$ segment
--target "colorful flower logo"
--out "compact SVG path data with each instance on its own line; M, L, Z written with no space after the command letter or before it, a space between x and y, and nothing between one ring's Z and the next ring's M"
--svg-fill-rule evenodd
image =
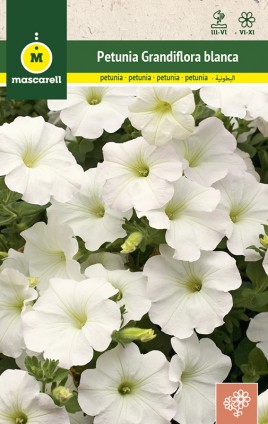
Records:
M248 392L241 389L240 390L233 392L232 396L226 397L223 403L223 404L226 410L233 411L233 415L238 418L239 417L243 414L241 410L244 408L248 407L251 400L251 399Z

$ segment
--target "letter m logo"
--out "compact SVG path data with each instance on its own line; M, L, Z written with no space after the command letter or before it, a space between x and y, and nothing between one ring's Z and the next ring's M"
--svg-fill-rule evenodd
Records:
M43 53L37 53L39 54L33 53L31 53L31 62L43 62Z

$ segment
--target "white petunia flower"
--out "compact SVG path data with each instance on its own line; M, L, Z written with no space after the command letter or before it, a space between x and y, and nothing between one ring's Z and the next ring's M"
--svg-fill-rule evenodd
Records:
M249 326L247 330L247 337L253 342L257 342L257 347L262 350L268 361L268 335L267 331L268 321L268 312L263 312L258 314L250 321Z
M173 250L164 245L160 247L161 256L153 256L145 263L144 273L148 278L148 295L152 302L152 306L149 312L150 319L154 323L159 325L165 333L181 338L186 338L192 336L194 329L201 334L210 334L217 327L224 324L223 318L231 309L233 304L231 294L227 291L237 289L241 284L241 278L234 259L224 252L220 251L202 253L200 259L195 262L178 261L173 259Z
M32 303L37 297L37 292L29 287L29 283L26 277L16 270L5 268L0 274L0 323L1 321L0 330L0 352L8 356L15 358L20 356L24 349L25 345L22 333L22 322L21 315Z
M142 131L142 135L149 143L161 146L167 143L173 138L177 140L183 139L190 135L194 129L194 119L192 114L195 108L194 96L190 88L186 87L145 87L138 90L136 99L129 108L130 111L129 118L134 127Z
M118 212L106 207L102 197L102 192L104 181L97 168L85 171L80 192L74 195L70 201L64 204L53 202L51 207L47 211L49 217L56 218L60 224L67 224L72 228L74 235L79 236L85 241L86 248L91 251L96 251L104 242L112 242L119 238L125 237L126 233L122 226L124 222L124 217L130 219L132 211L125 213Z
M202 87L200 91L200 98L210 107L220 109L222 113L226 116L236 117L251 120L261 117L266 121L268 121L268 88L265 86L250 86L241 88L237 86L222 86L219 85L215 86L210 86Z
M51 279L48 288L35 304L32 310L24 314L23 321L25 341L27 348L37 352L44 352L44 358L58 359L61 367L69 368L74 365L84 365L93 359L93 349L97 351L104 351L110 345L112 332L119 329L121 317L119 308L115 302L107 299L118 292L107 282L103 279L101 285L99 279L90 279L78 282L73 280L59 279Z
M5 370L0 377L0 423L3 424L11 423L18 424L46 424L50 423L65 424L69 424L69 419L65 409L56 406L48 394L40 393L39 383L25 371L19 370Z
M97 264L101 264L108 270L114 270L125 269L126 255L116 254L117 253L103 252L96 252L98 253L93 253L88 255L88 257L85 262L84 261L81 265L81 272L83 272L84 274L85 269L92 265Z
M24 254L29 263L30 275L40 279L40 283L37 288L43 291L47 288L49 278L55 277L81 279L80 266L73 258L78 250L78 243L73 237L73 233L69 226L65 225L58 225L57 221L49 220L47 225L43 222L39 222L35 224L30 228L21 233L22 237L27 241L24 250Z
M166 241L169 246L175 249L174 258L187 261L194 261L200 258L200 250L214 250L225 234L226 224L225 214L221 211L215 209L220 200L220 192L212 188L208 188L191 181L182 176L178 181L174 183L175 192L173 197L165 207L159 210L144 212L137 212L138 218L145 215L148 219L151 227L158 229L167 229L166 234Z
M230 132L226 130L221 120L211 117L202 121L189 138L174 145L177 151L186 161L186 165L184 169L184 175L191 180L206 186L210 186L217 181L225 177L230 170L234 169L242 172L246 170L245 163L238 155L234 154L236 147L236 141L234 137Z
M171 341L173 348L177 354L172 357L170 365L170 379L177 383L178 389L174 397L177 404L177 412L174 419L181 424L213 424L215 420L215 384L223 381L227 376L231 368L231 361L229 357L222 354L213 341L205 337L199 341L195 333L189 339L183 340L172 338Z
M0 270L7 268L11 268L16 270L26 276L30 276L29 268L29 264L24 253L19 252L11 248L11 249L8 250L8 255L3 261L2 265L0 266Z
M45 122L42 117L30 118L32 117L18 117L10 124L4 124L0 129L0 160L1 166L0 175L5 175L5 183L10 190L23 194L22 199L29 203L44 205L49 202L52 198L60 202L65 202L71 199L74 193L79 190L83 171L65 145L64 137L65 131Z
M172 197L174 190L171 182L175 181L181 177L182 173L182 162L172 146L158 147L149 144L141 137L137 138L121 144L111 142L106 144L103 149L104 161L101 165L100 168L106 181L103 191L103 197L108 206L123 211L127 211L133 207L139 210L145 211L151 209L159 208L168 202Z
M67 100L48 100L48 107L54 111L61 111L60 118L71 130L75 136L80 136L91 139L95 139L101 136L104 130L110 133L117 131L122 125L128 114L128 106L134 96L133 88L119 87L68 87Z
M261 393L258 397L258 424L267 424L268 422L268 390L264 391L266 392Z
M168 395L174 392L176 385L170 382L168 375L168 367L169 363L163 353L159 351L152 351L144 355L140 354L138 347L132 343L124 348L120 346L101 355L97 360L96 369L91 370L86 370L82 373L80 385L78 389L78 401L83 411L95 417L94 424L101 424L105 423L114 424L137 424L142 423L165 424L169 424L174 415L176 410L174 400Z
M116 301L120 307L125 306L126 313L123 315L124 321L124 325L133 320L139 320L150 310L151 303L147 296L147 279L142 272L131 272L128 270L107 270L100 264L96 264L86 269L85 274L87 278L104 278L114 287L119 291L115 296Z
M267 203L268 205L268 186L264 184L258 183L252 175L246 173L242 176L238 177L234 175L230 174L222 180L213 186L217 189L221 191L221 200L218 208L225 214L228 221L228 225L226 234L228 239L227 246L231 253L238 255L244 255L247 260L255 260L259 259L259 255L251 249L246 249L252 245L259 246L259 235L263 233L263 225L267 224L268 216Z

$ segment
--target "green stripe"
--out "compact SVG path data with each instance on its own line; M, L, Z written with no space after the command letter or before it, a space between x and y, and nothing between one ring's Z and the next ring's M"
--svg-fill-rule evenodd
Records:
M121 41L90 41L68 41L67 50L67 68L68 72L267 72L268 70L268 41ZM97 62L97 50L102 50L108 53L114 52L119 53L126 53L131 51L140 55L142 51L148 50L151 53L168 53L173 50L188 53L199 53L203 55L204 51L213 51L220 54L225 53L237 53L239 56L239 63L206 63L202 62L198 63L144 63L140 61L139 63L113 63Z
M262 41L258 40L250 41L177 41L86 41L67 41L67 71L70 72L248 72L268 72L268 41ZM97 50L101 50L107 53L115 52L118 53L127 53L131 51L140 55L142 51L147 50L153 53L167 53L173 50L180 50L186 53L199 53L203 55L204 51L213 51L220 54L225 53L235 53L239 55L239 63L219 63L215 62L207 63L141 63L113 63L97 62ZM6 42L0 40L0 72L6 72L6 67L5 54Z

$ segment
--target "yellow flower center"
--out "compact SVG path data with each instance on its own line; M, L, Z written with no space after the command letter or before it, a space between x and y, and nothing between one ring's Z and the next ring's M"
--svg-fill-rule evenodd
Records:
M196 277L188 283L188 287L190 291L194 293L195 292L199 292L201 290L202 286L202 281L198 278Z
M131 169L136 176L139 177L143 177L143 178L148 176L150 171L149 167L142 159L138 159L131 167Z
M141 177L147 177L149 173L149 169L145 167L143 168L138 169L138 172Z
M87 95L87 97L86 99L89 105L94 106L98 105L102 100L102 92L94 88L93 88L91 89L90 89Z
M123 382L123 384L122 382L118 388L118 392L122 395L127 395L131 393L132 389L131 384L127 382Z
M17 424L27 424L28 420L27 416L22 412L19 412L14 418L14 423Z
M105 208L103 206L99 206L99 208L96 208L95 213L96 216L100 218L104 217L105 213Z
M89 102L90 105L96 105L100 103L100 99L94 98L92 98Z
M157 105L156 104L155 110L163 114L168 113L172 112L171 111L171 104L165 101L160 100Z
M83 210L87 213L88 213L94 217L99 218L103 218L105 214L105 208L101 200L97 196L93 196L95 197L90 199L90 200L85 207L85 208L81 209Z

